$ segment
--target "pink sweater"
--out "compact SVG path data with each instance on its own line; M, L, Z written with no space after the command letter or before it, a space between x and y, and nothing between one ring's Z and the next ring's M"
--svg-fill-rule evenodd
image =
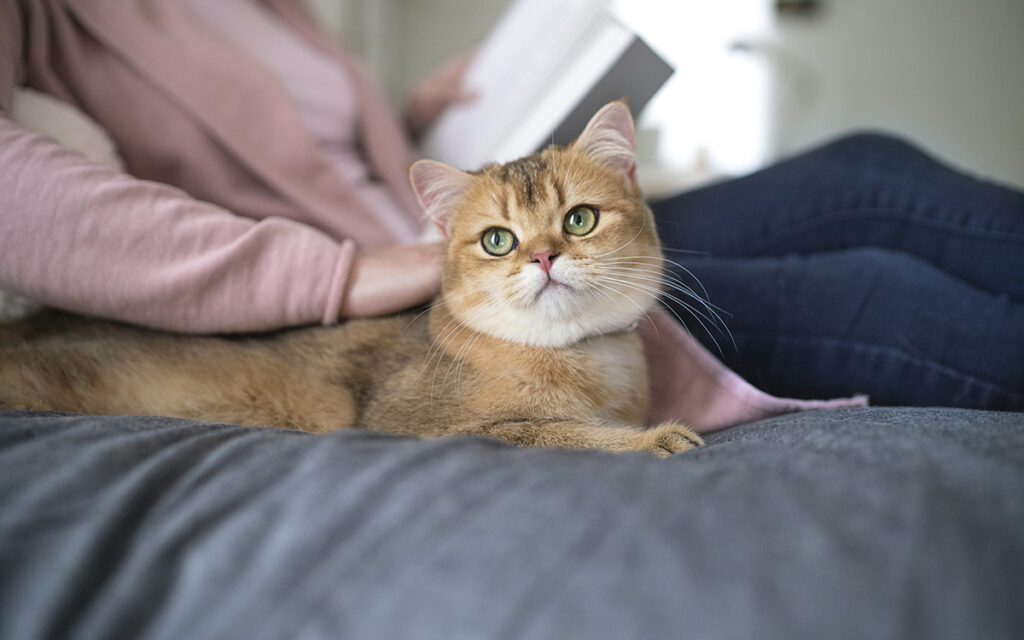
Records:
M302 121L279 78L227 43L173 2L159 0L70 2L43 0L0 0L0 109L7 110L14 85L25 85L60 98L90 114L110 133L126 163L127 175L101 168L0 116L0 286L54 306L172 330L202 332L248 331L335 320L355 247L383 247L410 240L420 230L419 209L407 183L408 149L390 108L355 64L321 37L296 0L268 0L268 4L312 47L318 48L348 72L355 90L359 130L374 178L407 215L397 223L377 215L323 152Z
M0 0L0 287L58 307L176 331L197 332L253 331L335 320L356 246L381 247L408 240L419 229L418 209L405 176L410 154L390 108L356 65L317 31L298 0L262 0L303 40L339 65L353 82L358 126L372 178L407 217L388 220L373 210L309 132L279 79L168 0ZM663 312L641 327L649 356L654 395L651 422L676 419L705 431L744 421L795 410L865 404L864 397L819 403L775 398L760 392L724 367ZM127 166L126 174L102 167L14 124L6 115L14 86L25 85L64 100L91 115L112 135Z

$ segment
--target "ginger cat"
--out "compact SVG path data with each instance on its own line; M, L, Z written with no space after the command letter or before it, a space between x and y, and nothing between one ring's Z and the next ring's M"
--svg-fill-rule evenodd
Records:
M641 427L648 407L648 379L637 323L659 297L662 257L652 215L635 183L633 121L625 104L616 101L598 112L575 142L502 165L490 164L471 174L434 161L414 163L410 176L420 201L447 238L442 293L428 311L250 336L182 336L50 312L0 327L0 409L55 409L90 414L149 414L324 432L355 426L424 437L472 433L501 438L518 445L645 451L662 457L703 444L699 437L681 424Z

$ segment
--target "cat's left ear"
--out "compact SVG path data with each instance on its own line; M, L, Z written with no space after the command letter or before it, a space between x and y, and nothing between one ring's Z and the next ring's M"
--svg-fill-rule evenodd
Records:
M573 148L582 151L603 164L619 170L626 174L632 184L636 184L635 168L636 140L633 118L625 101L620 100L607 104L594 115L582 133L573 144Z
M446 238L450 236L450 219L452 211L458 206L472 182L472 175L440 162L429 160L418 160L409 169L410 180L418 200L425 212L434 222Z

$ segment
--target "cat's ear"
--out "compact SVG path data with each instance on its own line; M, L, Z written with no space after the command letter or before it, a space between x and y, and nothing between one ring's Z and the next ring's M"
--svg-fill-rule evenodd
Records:
M426 160L419 160L410 167L409 173L411 183L419 202L428 216L432 219L446 238L450 236L450 215L472 183L472 175L438 161Z
M626 174L632 183L636 184L635 169L636 139L633 119L627 104L620 100L607 104L593 116L582 133L571 146L576 149L585 153L603 164L619 170Z

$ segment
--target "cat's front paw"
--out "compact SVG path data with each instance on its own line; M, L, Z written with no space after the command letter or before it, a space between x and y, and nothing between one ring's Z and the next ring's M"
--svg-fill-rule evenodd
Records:
M704 442L699 436L688 427L674 423L666 423L640 432L637 436L635 448L661 458L677 453L695 448L699 446L703 446Z

